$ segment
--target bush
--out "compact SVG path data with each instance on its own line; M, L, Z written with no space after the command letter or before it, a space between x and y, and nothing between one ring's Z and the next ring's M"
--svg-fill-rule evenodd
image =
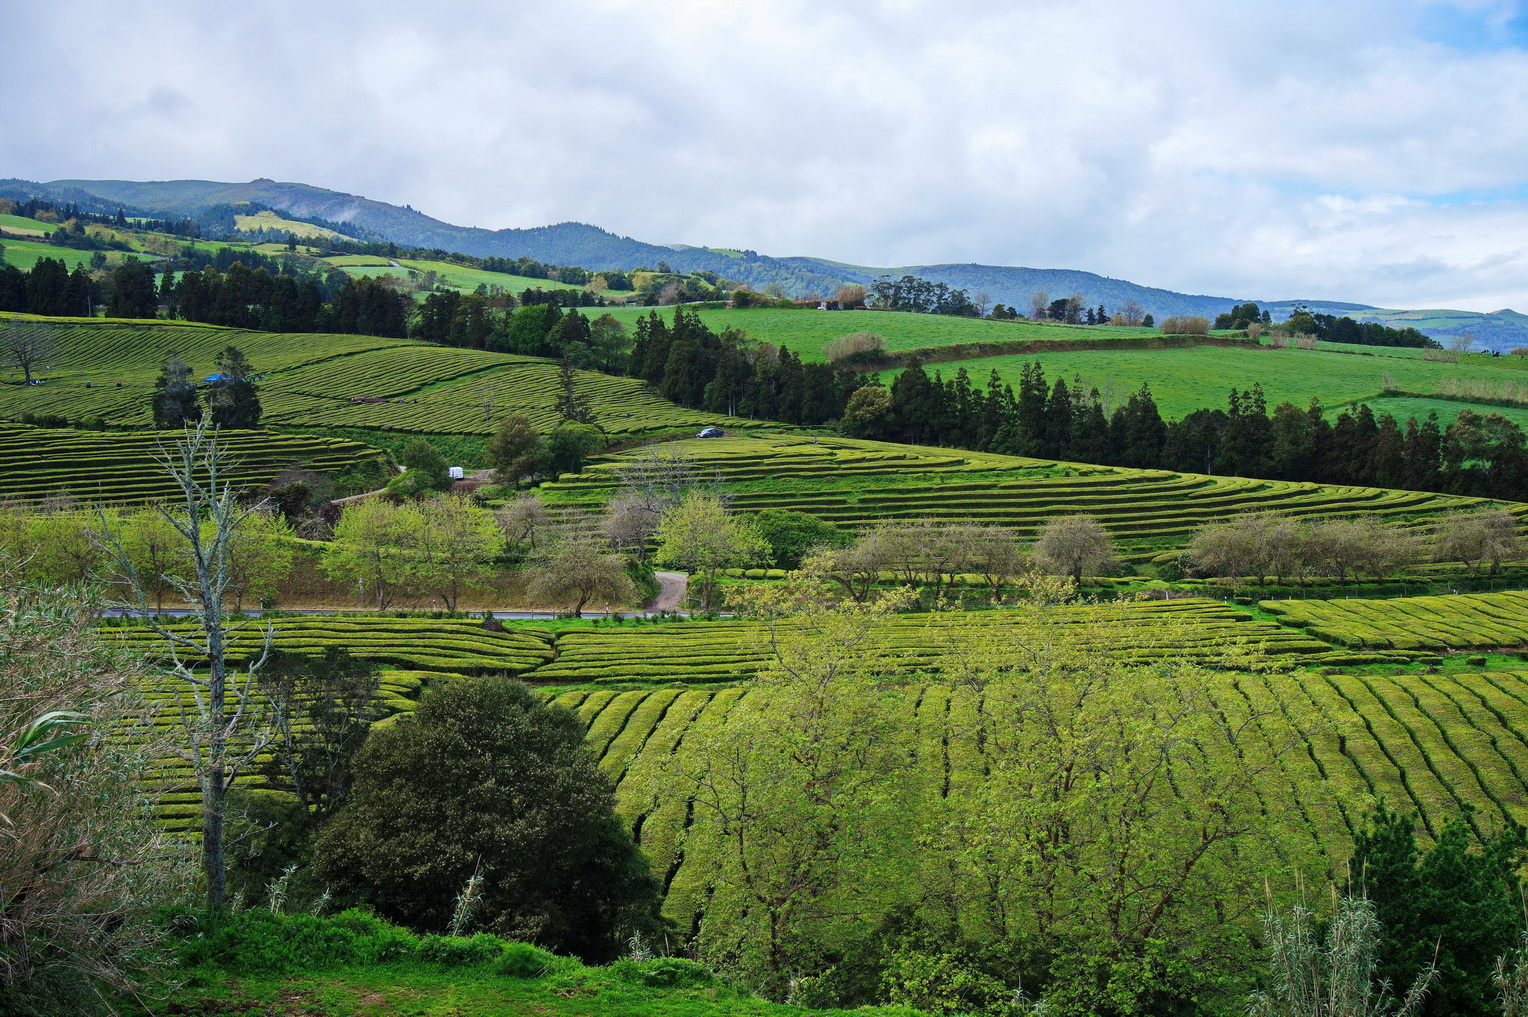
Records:
M560 966L566 963L564 959L526 943L510 943L495 965L495 972L506 977L525 979L539 978L554 971Z
M1207 319L1201 316L1192 316L1174 315L1164 319L1159 330L1165 335L1207 335L1211 325Z
M848 363L877 362L885 359L887 355L887 344L885 338L877 334L865 331L861 331L836 338L823 346L823 355L832 363Z
M526 939L597 962L617 954L617 932L660 933L659 887L614 808L613 787L584 745L584 728L575 714L540 701L523 684L503 676L455 681L427 692L411 722L374 730L356 759L357 780L348 803L324 829L314 851L315 869L339 893L364 892L382 916L425 930L444 931L451 923L454 899L476 870L485 888L473 914L474 925L509 939Z
M422 937L418 942L417 955L420 960L446 967L461 967L482 964L498 959L504 954L505 946L503 940L482 933L469 937L462 936L432 935Z
M612 973L626 982L656 988L672 988L711 985L715 980L715 976L707 967L685 958L663 957L640 962L627 959L619 960L611 966Z

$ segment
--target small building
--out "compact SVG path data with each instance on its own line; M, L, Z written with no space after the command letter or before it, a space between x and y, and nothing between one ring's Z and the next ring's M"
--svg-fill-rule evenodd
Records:
M464 468L457 466L452 466L448 468L448 475L450 480L460 480L464 479Z

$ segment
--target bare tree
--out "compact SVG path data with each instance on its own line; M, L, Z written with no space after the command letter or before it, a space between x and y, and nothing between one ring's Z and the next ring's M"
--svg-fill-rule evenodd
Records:
M967 524L959 527L959 538L962 543L961 569L980 575L985 579L994 602L1001 602L1005 586L1030 568L1029 558L1020 546L1016 534L1006 527L989 525Z
M478 386L478 404L483 413L483 419L485 423L492 421L496 405L496 395L493 387L487 384Z
M634 490L627 490L616 495L607 506L601 525L602 531L613 547L620 550L634 551L639 561L646 561L648 541L656 531L665 503Z
M7 319L4 326L3 341L0 351L12 367L23 371L25 384L32 385L34 369L42 366L56 354L58 348L52 323L47 322Z
M974 303L979 316L985 318L991 309L991 297L989 291L983 290L975 294Z
M1034 559L1057 574L1068 575L1076 582L1080 582L1085 574L1090 575L1115 561L1115 554L1109 533L1098 520L1090 516L1074 515L1052 520L1043 527L1033 549Z
M1505 509L1481 512L1452 513L1438 522L1434 529L1434 561L1457 561L1469 569L1471 576L1476 575L1481 564L1490 561L1489 575L1495 576L1502 561L1516 556L1520 550L1517 519Z
M537 534L550 523L550 517L538 494L534 492L523 492L518 494L506 506L495 513L495 519L504 538L506 550L518 550L523 545L534 550L537 544Z
M847 310L856 308L865 305L867 290L863 284L846 284L838 290L836 296L841 308Z
M1084 294L1080 291L1074 291L1067 297L1066 314L1066 320L1070 323L1078 323L1084 306Z
M118 573L128 578L128 607L143 615L163 642L165 655L160 671L183 693L177 696L185 742L180 751L191 766L201 793L202 825L201 857L209 907L219 911L227 904L224 834L226 796L241 769L255 759L271 737L253 696L255 675L269 654L274 630L266 627L262 647L246 656L245 673L241 676L230 648L244 625L229 623L225 603L231 575L231 546L240 527L264 505L241 506L231 483L223 478L235 464L219 444L216 426L205 416L158 459L162 467L180 491L179 505L159 509L181 539L188 577L168 576L167 580L192 607L192 630L159 623L149 609L150 586L101 513L102 545L115 556Z
M1030 311L1030 318L1038 320L1044 319L1047 315L1050 301L1048 293L1042 289L1037 289L1030 297L1029 303Z
M573 617L581 617L583 608L593 599L619 603L631 600L635 594L635 587L625 573L621 556L610 553L602 540L578 530L562 529L531 557L529 593L539 603L559 603L574 602Z
M1137 327L1141 325L1144 320L1145 310L1140 303L1133 299L1127 299L1117 306L1116 312L1110 320L1110 324L1115 325Z
M1462 354L1470 351L1474 344L1474 337L1472 333L1468 332L1463 332L1449 339L1447 349L1453 352Z

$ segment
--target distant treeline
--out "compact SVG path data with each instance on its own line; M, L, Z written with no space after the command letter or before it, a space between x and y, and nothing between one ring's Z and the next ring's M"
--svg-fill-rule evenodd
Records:
M1502 415L1464 411L1444 430L1435 414L1401 423L1388 414L1377 415L1366 405L1341 411L1332 422L1316 400L1306 409L1282 402L1269 415L1261 385L1230 392L1227 409L1199 409L1176 421L1163 421L1147 385L1109 412L1096 388L1085 390L1083 381L1048 383L1039 362L1024 366L1017 394L993 372L984 390L974 385L963 367L952 379L930 378L920 365L907 368L889 388L877 384L860 388L847 403L840 427L847 436L1107 465L1274 479L1410 489L1510 500L1528 499L1528 444L1522 429Z

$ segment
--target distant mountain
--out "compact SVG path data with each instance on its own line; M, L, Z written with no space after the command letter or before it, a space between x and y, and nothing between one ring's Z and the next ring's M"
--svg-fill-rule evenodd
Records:
M384 238L402 245L462 252L476 256L525 257L548 263L599 269L657 268L661 261L680 272L708 271L760 288L775 282L795 297L815 292L828 296L845 283L869 283L881 275L916 275L1025 310L1036 290L1045 290L1053 300L1079 291L1088 305L1112 310L1131 299L1159 319L1173 314L1213 317L1248 299L1185 294L1075 270L959 264L916 265L884 268L846 264L813 257L770 257L753 251L646 243L582 223L570 222L534 228L490 230L448 224L413 209L309 185L261 178L243 184L195 180L142 182L113 180L0 181L0 196L78 202L85 210L111 212L122 206L134 215L195 218L209 210L249 201L299 218L349 226L360 239ZM1443 342L1469 332L1476 348L1503 350L1528 346L1528 316L1509 309L1485 314L1450 310L1395 311L1364 304L1323 301L1257 301L1281 319L1299 302L1314 311L1382 322L1399 327L1411 325Z

